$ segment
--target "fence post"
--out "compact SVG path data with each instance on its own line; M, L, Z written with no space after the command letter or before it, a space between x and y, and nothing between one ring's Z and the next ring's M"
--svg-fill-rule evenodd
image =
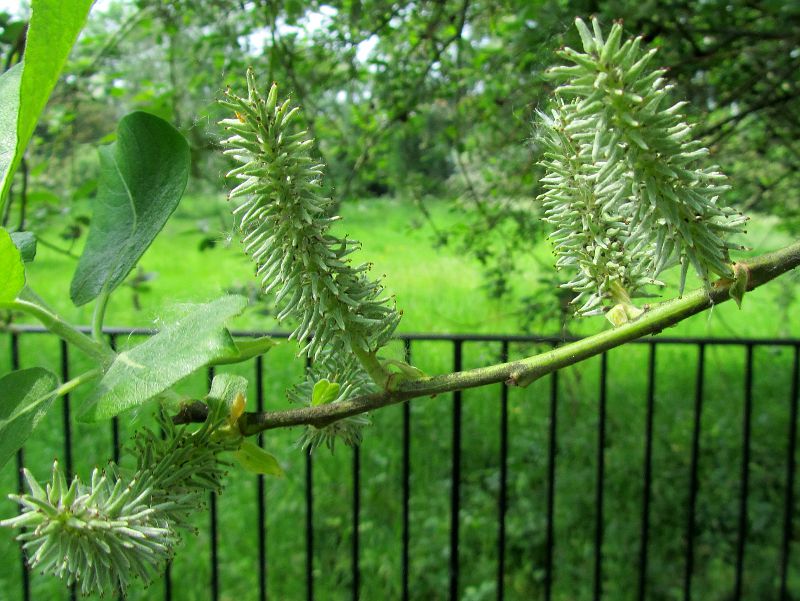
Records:
M451 483L451 516L450 539L449 576L449 601L459 601L459 546L461 459L461 430L462 398L461 391L454 391L453 396L452 462ZM453 371L460 371L462 367L462 340L454 340L454 349Z
M411 418L410 405L411 401L407 401L403 406L402 458L402 530L401 557L402 601L409 601L409 555L410 533L409 513L410 507L410 448ZM411 365L411 342L410 338L404 338L404 360Z
M651 342L649 346L647 403L645 433L645 444L643 478L644 479L642 507L641 540L639 563L639 590L638 597L639 601L644 601L647 591L649 527L651 494L652 482L652 448L655 390L656 345Z
M607 364L607 352L601 354L598 417L598 436L597 459L596 494L595 508L596 512L595 535L594 589L593 600L598 601L602 598L602 560L604 506L605 452L606 428Z

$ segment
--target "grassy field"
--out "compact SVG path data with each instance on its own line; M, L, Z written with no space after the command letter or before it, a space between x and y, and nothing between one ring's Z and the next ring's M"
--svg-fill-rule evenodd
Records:
M348 203L343 208L344 219L336 225L338 234L346 234L363 242L362 260L374 263L373 275L385 275L386 290L396 296L398 308L405 311L399 332L514 333L518 331L518 306L512 300L492 301L484 295L478 263L453 248L433 248L433 236L415 208L407 203L385 199ZM124 286L113 297L107 313L106 325L153 327L180 303L206 301L224 292L254 286L253 265L240 251L240 243L232 237L228 208L221 197L187 197L140 263L142 270L155 278L148 284L151 290L140 295L143 310L135 310L132 289ZM798 277L792 273L772 285L749 294L741 311L731 304L721 305L705 315L681 323L669 332L675 335L742 336L784 336L800 331L800 315L796 295ZM76 261L40 244L36 262L29 268L29 284L72 323L90 323L92 305L75 308L66 295L54 292L67 289ZM791 240L769 219L758 219L751 223L745 243L754 250L741 256L776 250ZM255 308L233 325L238 328L271 329L277 324ZM459 215L445 202L431 204L432 217L441 229L459 222ZM607 327L603 318L591 318L572 323L573 330L587 334ZM526 293L526 279L532 283L539 274L533 270L516 281L515 292L519 295ZM63 219L52 221L46 238L66 247L55 235L64 227ZM536 251L546 264L551 263L549 246L543 242ZM196 251L204 238L216 241L216 247L200 252ZM71 210L73 214L90 214L88 206L79 205ZM676 281L677 273L667 274L668 284ZM71 249L75 255L80 251L81 240ZM666 290L665 296L675 295L675 287ZM699 285L690 277L688 287Z
M400 331L516 333L515 303L485 298L477 265L450 249L433 249L415 211L398 202L381 200L347 204L341 231L363 241L365 260L371 260L405 313ZM732 592L741 451L744 349L712 346L707 349L694 594L697 599L723 601ZM142 261L143 270L157 274L135 310L132 289L120 290L109 307L107 325L158 326L183 303L210 299L226 290L249 286L254 268L238 251L236 240L227 249L228 223L220 198L189 198ZM559 373L554 600L590 599L594 533L599 359ZM607 407L604 570L606 599L635 599L641 504L648 347L640 345L610 352ZM677 345L657 349L649 599L681 599L696 348ZM754 354L753 423L750 512L745 599L762 599L776 596L789 411L791 348L757 347ZM506 599L541 599L544 574L549 379L509 394L509 507L507 517ZM445 599L448 579L452 404L445 398L412 402L411 495L411 596L415 599ZM462 600L495 599L500 388L496 386L463 394L461 544ZM362 600L396 599L400 596L401 407L377 413L361 451L362 513L360 520ZM265 436L265 444L285 466L287 478L267 482L269 593L272 600L304 599L304 457L293 447L298 431L281 431ZM314 455L315 588L319 599L349 599L352 474L352 452L344 447ZM257 586L256 487L254 478L235 472L219 502L221 599L252 599ZM668 335L785 336L800 333L795 277L747 295L741 313L731 302L669 330ZM198 536L189 535L173 566L174 600L208 599L207 513L197 516ZM28 282L71 321L88 323L91 308L74 308L60 291L68 284L73 266L62 255L41 247ZM291 344L276 348L265 357L265 399L270 408L285 407L285 386L299 378L303 368ZM54 455L63 456L62 406L59 400L26 449L26 462L42 479ZM73 426L74 468L83 476L110 456L110 430ZM19 598L18 555L7 531L0 533L0 601ZM451 370L452 350L445 342L424 342L413 345L413 362L429 374ZM58 341L28 335L22 339L23 366L42 364L58 369ZM786 241L769 221L757 221L751 228L749 243L757 253L779 247ZM497 361L499 344L471 343L464 346L464 368ZM50 577L33 576L34 598L67 599L66 593ZM255 307L231 326L238 329L269 329L276 325ZM14 465L0 469L0 491L16 489ZM433 217L443 224L458 219L445 204L432 205ZM203 374L182 384L186 390L202 396L205 384ZM197 254L203 230L218 241L216 248ZM584 333L606 327L600 317L575 326ZM800 594L800 561L794 552L792 590ZM159 598L160 582L154 589L133 592L132 599ZM68 367L73 375L82 370L82 358L75 352ZM528 355L537 349L514 344L511 356ZM10 364L5 342L0 350L1 365ZM3 516L13 511L12 503L3 503ZM252 365L236 368L252 377ZM123 417L123 435L132 429ZM80 390L69 402L81 403Z

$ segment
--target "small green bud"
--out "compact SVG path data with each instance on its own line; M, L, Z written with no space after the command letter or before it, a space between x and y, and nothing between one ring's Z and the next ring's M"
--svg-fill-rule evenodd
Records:
M741 310L743 298L749 283L749 271L746 265L742 263L735 263L733 266L734 276L734 280L729 289L729 295L736 303Z

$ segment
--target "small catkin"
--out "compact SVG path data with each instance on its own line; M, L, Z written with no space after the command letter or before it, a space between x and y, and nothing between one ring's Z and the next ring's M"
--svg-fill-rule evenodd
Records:
M189 527L189 515L201 508L208 491L221 491L226 464L220 461L218 453L235 448L232 440L215 437L215 430L224 422L220 414L213 414L196 432L174 426L170 420L161 416L159 432L145 429L134 438L133 451L137 459L137 468L131 477L125 477L113 462L104 470L94 469L89 483L84 483L76 475L69 484L61 466L54 461L50 482L43 488L27 469L24 473L30 493L8 496L23 508L18 516L0 521L0 526L25 529L17 538L21 542L31 568L56 575L70 584L77 583L81 594L113 595L117 591L125 593L131 581L137 578L146 583L159 573L180 541L178 529Z
M336 396L328 402L333 403L344 401L352 397L373 391L375 386L373 382L352 354L332 353L326 350L306 371L306 379L286 391L289 402L307 405L311 404L315 385L323 379L329 382L339 385ZM363 437L362 430L372 423L366 414L356 414L336 421L323 427L307 426L297 443L300 448L312 451L324 444L332 453L337 439L341 440L345 445L353 447L360 445Z

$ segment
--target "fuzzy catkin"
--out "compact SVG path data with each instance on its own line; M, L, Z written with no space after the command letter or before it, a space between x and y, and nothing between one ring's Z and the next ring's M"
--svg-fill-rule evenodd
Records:
M665 268L681 264L681 294L690 264L707 286L712 275L733 277L729 250L741 247L728 241L731 234L743 232L746 216L719 204L719 195L729 188L716 166L702 166L709 151L692 137L693 129L679 112L684 103L669 104L669 86L661 69L647 69L656 49L642 51L640 37L622 42L622 25L615 23L605 41L597 20L593 18L591 31L581 19L576 20L584 52L566 48L557 54L572 64L551 68L547 73L557 84L552 109L540 114L540 138L545 150L542 200L546 219L557 227L551 236L559 267L575 268L579 273L565 286L577 291L578 313L600 312L604 301L622 302L642 292Z
M264 292L275 292L279 321L292 317L298 324L290 336L305 345L301 351L316 359L325 347L335 350L350 349L373 353L387 342L401 317L383 294L381 283L367 279L368 264L353 265L349 257L360 245L355 241L330 235L330 225L339 218L328 216L332 201L321 193L322 166L310 154L312 143L305 131L297 131L292 122L299 108L291 108L289 99L278 104L276 85L272 86L266 98L259 93L252 68L247 73L248 97L240 98L228 90L221 104L235 112L235 118L221 121L232 136L223 141L227 154L242 164L226 174L242 182L229 193L229 199L243 199L233 212L238 218L245 250L255 261Z
M587 148L572 136L575 121L579 119L572 107L561 105L559 109L539 116L542 125L540 141L546 149L543 164L549 171L541 181L546 191L541 197L545 211L544 220L554 224L557 229L550 235L557 257L556 268L577 269L577 275L565 285L578 293L573 302L578 306L578 313L589 315L604 311L602 301L625 291L636 291L649 284L659 283L648 275L647 257L633 255L625 250L630 238L629 222L613 204L613 196L608 189L608 183L619 177L619 168L604 171L604 165L586 160Z
M201 507L208 492L221 490L225 465L218 457L219 453L235 448L234 440L215 438L215 430L222 422L221 415L212 413L208 420L195 432L175 427L170 420L162 417L159 434L146 429L135 437L133 450L137 459L137 468L131 477L124 477L113 462L104 470L94 469L89 483L84 483L76 475L69 484L61 466L54 462L50 482L43 488L27 469L24 473L30 493L8 496L22 507L20 515L0 522L0 526L25 529L16 539L22 542L30 568L55 575L69 583L78 583L81 594L125 592L131 581L137 578L147 583L161 570L180 541L179 528L187 528L189 515Z

